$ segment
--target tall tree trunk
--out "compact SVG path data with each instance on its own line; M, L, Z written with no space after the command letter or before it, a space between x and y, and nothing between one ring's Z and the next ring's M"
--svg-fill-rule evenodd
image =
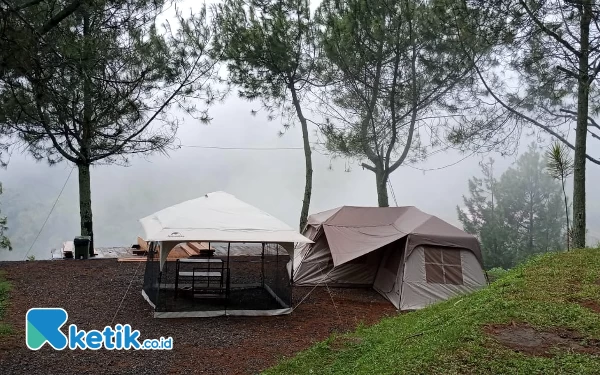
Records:
M592 18L592 9L591 0L582 0L582 15L580 23L580 48L578 90L577 123L575 144L573 186L573 245L576 249L585 247L586 238L586 191L585 187L586 179L586 174L585 170L586 158L587 125L588 121L589 87L589 41L590 25Z
M92 108L91 79L89 55L91 47L89 44L90 24L90 19L87 4L82 6L83 20L83 32L85 39L83 54L83 59L80 67L85 78L83 89L83 97L84 103L83 112L82 137L80 145L81 159L78 165L79 177L80 214L81 236L90 236L90 242L89 255L94 257L93 224L92 218L91 197L90 160L89 147L91 143L93 126L92 121Z
M303 138L303 144L305 159L305 186L304 195L299 224L300 232L303 232L307 224L308 215L312 192L312 176L313 172L312 165L312 152L310 146L307 122L306 118L304 117L296 89L293 83L290 83L289 86L292 96L293 103L299 120L301 125ZM290 80L291 76L289 76Z
M378 207L389 207L388 192L387 187L388 177L388 173L384 171L383 167L377 167L375 171L378 201Z
M81 236L89 236L91 237L89 256L94 256L93 227L91 199L91 188L90 169L90 165L82 163L78 165L79 183L79 192L80 214Z

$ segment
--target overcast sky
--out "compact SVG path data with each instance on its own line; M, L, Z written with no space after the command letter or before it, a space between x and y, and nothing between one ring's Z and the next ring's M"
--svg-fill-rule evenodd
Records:
M96 246L128 246L135 242L136 236L143 235L139 219L165 207L215 191L226 191L297 228L304 189L304 155L302 149L286 149L263 151L183 147L166 155L155 155L146 159L133 158L129 167L101 166L92 168L92 195ZM390 178L398 206L412 205L457 225L456 206L462 204L462 195L467 193L467 179L480 173L478 163L482 156L468 156L449 150L413 167L401 166ZM277 120L270 122L262 115L252 116L250 111L259 107L232 96L225 102L214 107L209 111L213 121L207 126L187 117L178 134L179 141L186 146L279 148L302 147L300 126L290 129L280 138L281 122ZM5 191L0 200L17 199L29 205L26 209L37 213L30 224L37 231L41 227L69 174L72 166L65 163L52 167L44 163L36 163L30 156L14 154L7 170L0 170L0 179ZM348 163L314 152L313 192L310 212L314 213L344 205L375 206L377 202L374 173L361 169L355 162L347 172ZM52 248L60 248L62 243L79 234L77 174L74 170L47 224L29 254L39 259L48 259ZM600 240L600 207L593 186L600 186L600 166L588 163L588 220L590 224L590 234ZM22 260L31 243L11 251L0 252L0 260ZM491 154L497 161L498 175L514 161L515 157L503 159ZM390 205L396 204L390 191ZM523 139L522 148L532 141ZM424 172L419 169L437 169ZM317 138L311 133L313 142Z

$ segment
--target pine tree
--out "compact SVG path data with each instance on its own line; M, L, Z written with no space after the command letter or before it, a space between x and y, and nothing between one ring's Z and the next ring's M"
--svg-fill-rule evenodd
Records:
M406 163L423 159L428 149L421 141L420 130L429 128L432 146L436 146L437 128L444 123L446 118L464 104L461 95L463 85L469 85L473 78L471 64L457 52L459 40L455 35L445 33L445 9L453 3L445 1L393 0L353 0L342 2L335 0L324 0L316 13L319 25L318 42L324 53L323 73L332 83L320 97L327 121L321 128L326 140L327 149L335 154L359 160L364 168L374 173L379 206L389 206L387 186L390 174Z
M178 120L165 111L176 105L188 111L195 111L196 98L209 105L215 99L215 92L211 90L210 79L216 72L216 62L210 56L212 34L206 18L206 10L202 9L192 21L179 16L180 27L176 30L167 27L165 32L158 33L156 20L163 10L164 0L94 0L80 5L76 11L45 34L43 42L30 49L15 44L15 53L23 58L24 63L12 65L0 78L0 131L3 137L3 150L16 143L24 146L37 160L45 160L52 165L64 161L72 164L78 170L81 234L92 238L91 251L93 255L93 234L91 176L91 166L101 164L127 164L131 155L166 152L175 138ZM29 7L33 29L42 27L46 20L45 13ZM204 109L196 112L201 120L209 120ZM32 17L39 12L40 18Z
M271 117L280 116L293 123L296 119L301 126L305 159L305 188L299 223L300 231L304 231L307 221L312 192L312 152L310 144L304 97L313 77L315 66L312 22L308 0L226 0L215 7L215 21L217 28L217 49L227 64L230 82L239 88L240 97L250 100L258 100ZM288 122L285 127L290 127Z
M498 181L493 176L493 161L481 165L483 178L472 177L469 181L469 197L463 197L464 208L457 207L458 217L466 231L479 237L486 268L500 267L509 268L535 254L563 249L563 231L564 213L562 206L562 192L560 184L549 176L545 171L545 161L536 146L532 145L526 153L521 156L514 165L504 172Z

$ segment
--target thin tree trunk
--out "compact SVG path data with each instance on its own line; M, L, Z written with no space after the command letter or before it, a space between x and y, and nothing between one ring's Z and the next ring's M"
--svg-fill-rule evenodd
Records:
M529 216L528 237L528 249L529 255L533 254L534 250L533 241L534 220L533 216L533 198L531 198L531 201L529 211Z
M91 240L90 245L90 250L89 255L94 256L93 235L93 226L91 200L91 190L90 167L88 164L78 164L79 184L79 192L80 214L81 236L90 236Z
M389 207L388 193L387 186L388 178L388 174L381 168L376 168L375 174L376 176L376 182L378 201L378 207Z
M308 215L312 192L312 176L313 172L312 165L312 152L310 146L307 121L303 114L295 86L291 83L289 86L292 96L293 103L299 120L301 125L303 138L303 145L305 157L305 186L304 195L299 224L300 232L303 232L307 224Z
M493 161L490 157L490 166L489 173L490 175L489 180L491 195L491 217L493 232L493 238L492 236L494 254L499 254L497 240L498 228L496 227L495 212L495 187L494 182Z
M563 193L565 206L566 222L566 228L567 249L569 252L570 248L570 226L568 210L568 201L565 189L565 183L564 178L565 177L561 178Z
M591 0L582 0L582 15L580 23L580 34L581 38L580 45L578 90L577 122L574 159L573 192L573 245L576 249L585 247L586 238L586 191L585 187L586 177L585 169L588 114L589 96L589 41L590 25L592 17L592 11Z

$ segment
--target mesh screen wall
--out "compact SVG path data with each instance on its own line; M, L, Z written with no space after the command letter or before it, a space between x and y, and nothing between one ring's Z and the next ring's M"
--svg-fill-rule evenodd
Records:
M177 260L167 259L161 272L158 252L150 251L147 262L143 288L148 300L155 306L155 316L164 313L207 312L206 316L227 315L260 315L263 311L267 316L291 308L292 298L292 290L286 265L290 258L286 250L276 244L255 244L254 249L250 255L240 255L239 251L235 251L236 244L231 243L230 253L237 254L228 256L227 245L214 245L218 250L213 257L193 257ZM184 314L179 316L193 316Z

